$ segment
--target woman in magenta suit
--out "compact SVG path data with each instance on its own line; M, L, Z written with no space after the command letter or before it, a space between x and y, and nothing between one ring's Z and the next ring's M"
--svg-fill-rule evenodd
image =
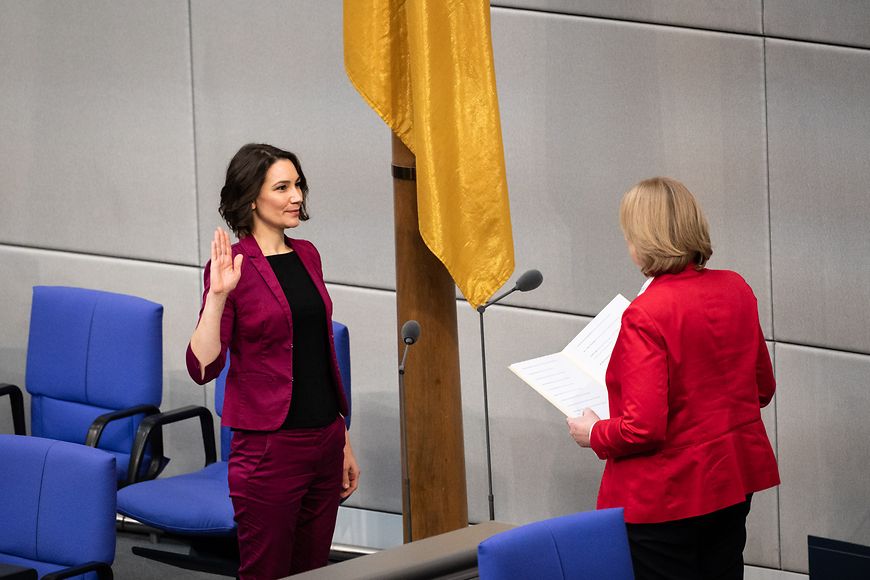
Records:
M772 400L775 384L770 358L760 326L756 298L744 279L734 272L704 268L712 253L707 223L693 195L679 181L655 177L640 183L626 193L620 206L620 221L632 259L650 280L625 312L606 376L611 418L601 420L590 408L568 422L570 432L579 445L591 448L606 463L598 498L598 508L623 507L636 579L743 579L743 553L746 537L745 524L752 493L779 485L778 468L759 411Z
M234 430L229 463L229 486L237 524L240 554L240 579L275 579L327 564L339 503L357 488L360 473L342 417L348 410L338 368L332 334L332 304L324 283L319 254L309 241L287 238L283 232L309 218L306 209L307 183L296 155L268 145L250 144L242 147L231 161L221 195L220 212L240 241L231 247L228 234L218 228L211 245L211 260L205 265L203 302L198 323L187 350L187 369L194 380L202 385L220 375L229 349L231 362L227 377L222 422Z

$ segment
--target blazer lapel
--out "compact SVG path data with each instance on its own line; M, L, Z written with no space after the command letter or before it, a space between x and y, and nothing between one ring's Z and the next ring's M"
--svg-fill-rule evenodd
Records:
M281 307L281 308L292 334L292 321L290 308L285 294L278 281L271 266L261 250L254 237L250 235L240 239L240 244L247 258L262 278Z

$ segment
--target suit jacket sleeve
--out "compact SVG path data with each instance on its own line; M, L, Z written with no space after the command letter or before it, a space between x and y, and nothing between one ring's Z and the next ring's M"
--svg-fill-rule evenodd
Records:
M624 314L620 331L614 351L616 376L619 386L622 415L596 422L593 428L590 443L592 448L600 458L605 459L640 453L654 449L665 439L668 417L668 364L665 344L652 319L641 308L628 308Z
M227 299L222 315L220 327L220 336L221 348L218 357L211 363L206 366L204 375L199 361L193 353L189 343L186 352L186 363L189 374L195 382L202 385L214 380L221 372L225 364L227 351L234 327L235 309L234 295L231 291ZM204 271L204 291L199 316L201 318L210 286L210 260L206 265Z

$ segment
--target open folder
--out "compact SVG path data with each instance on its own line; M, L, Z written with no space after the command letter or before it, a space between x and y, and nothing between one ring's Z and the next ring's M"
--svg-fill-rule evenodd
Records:
M608 398L605 383L605 373L619 332L622 315L630 303L626 298L619 294L560 352L512 364L508 368L568 417L578 416L583 408L591 408L602 418L609 418Z

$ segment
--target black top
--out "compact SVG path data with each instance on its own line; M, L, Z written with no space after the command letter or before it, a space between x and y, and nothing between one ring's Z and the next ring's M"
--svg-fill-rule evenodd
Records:
M293 334L292 362L293 366L293 385L291 403L287 417L281 429L324 427L334 421L340 413L331 368L325 306L319 293L296 252L268 256L266 256L284 292L291 311Z

